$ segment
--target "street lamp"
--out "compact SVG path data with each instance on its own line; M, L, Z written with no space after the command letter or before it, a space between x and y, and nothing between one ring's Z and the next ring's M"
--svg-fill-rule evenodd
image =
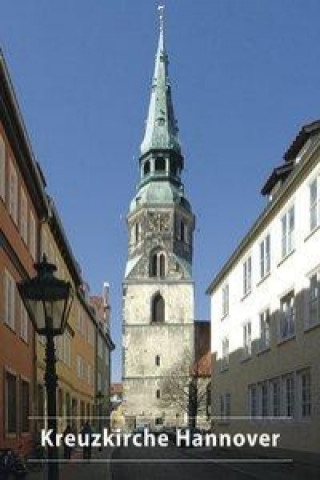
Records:
M17 285L19 293L31 320L36 332L46 337L46 359L45 357L46 368L44 376L47 394L47 404L48 424L49 430L53 430L53 444L55 445L55 437L57 428L56 413L56 390L57 386L56 363L54 337L63 334L66 326L72 303L73 297L73 291L70 283L59 279L54 276L56 269L55 265L47 262L46 256L44 254L41 263L34 264L37 274L34 278L21 281ZM59 472L57 460L57 446L48 447L48 480L58 480Z

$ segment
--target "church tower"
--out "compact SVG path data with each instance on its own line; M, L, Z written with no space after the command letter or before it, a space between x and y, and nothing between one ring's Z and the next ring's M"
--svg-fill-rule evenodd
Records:
M129 234L128 257L123 285L123 378L125 406L126 415L140 424L175 424L183 421L183 409L177 407L165 408L161 400L161 382L173 365L182 360L187 351L193 356L194 316L194 284L192 278L193 236L195 221L190 204L185 195L181 177L184 167L184 160L178 135L177 121L174 114L168 71L168 58L165 46L164 30L163 7L159 7L160 13L160 30L148 114L139 159L139 169L140 177L135 195L130 205L127 221Z

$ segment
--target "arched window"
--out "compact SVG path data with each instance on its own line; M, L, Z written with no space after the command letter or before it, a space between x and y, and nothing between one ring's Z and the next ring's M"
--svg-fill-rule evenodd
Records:
M156 398L159 399L160 399L161 395L160 389L157 389L156 392Z
M165 277L165 256L162 252L160 255L159 253L159 275L161 278Z
M148 175L150 172L150 161L146 161L143 168L144 175Z
M165 303L163 297L159 294L158 294L153 298L152 305L152 322L155 323L163 323L165 319Z
M156 252L151 255L150 264L150 276L153 277L157 277L164 278L166 274L166 258L164 253L162 252Z
M156 355L155 360L155 364L156 366L160 366L160 355Z
M165 163L166 163L164 158L162 157L157 157L155 161L155 170L158 171L165 171L166 166Z

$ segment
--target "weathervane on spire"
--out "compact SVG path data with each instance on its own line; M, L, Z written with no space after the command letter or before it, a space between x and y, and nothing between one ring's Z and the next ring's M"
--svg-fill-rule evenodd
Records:
M164 28L164 12L165 6L163 5L159 5L158 7L160 22L160 31L162 32Z

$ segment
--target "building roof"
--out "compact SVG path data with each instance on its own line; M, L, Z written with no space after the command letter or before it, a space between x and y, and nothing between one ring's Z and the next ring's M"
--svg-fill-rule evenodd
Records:
M219 272L215 277L209 286L206 292L207 294L211 294L220 283L254 238L261 229L267 219L283 199L287 193L290 187L296 180L299 176L301 172L305 167L306 161L303 160L296 165L292 172L277 193L277 194L262 212L251 228ZM299 133L288 149L284 156L284 157L288 162L295 159L294 155L298 155L305 144L310 137L320 132L320 120L303 126Z
M171 88L168 73L168 57L165 46L163 14L160 15L160 29L158 45L156 56L154 73L148 113L144 137L141 146L141 156L153 149L166 149L173 150L179 153L181 149L178 137L178 131L177 122L175 118L171 94Z

